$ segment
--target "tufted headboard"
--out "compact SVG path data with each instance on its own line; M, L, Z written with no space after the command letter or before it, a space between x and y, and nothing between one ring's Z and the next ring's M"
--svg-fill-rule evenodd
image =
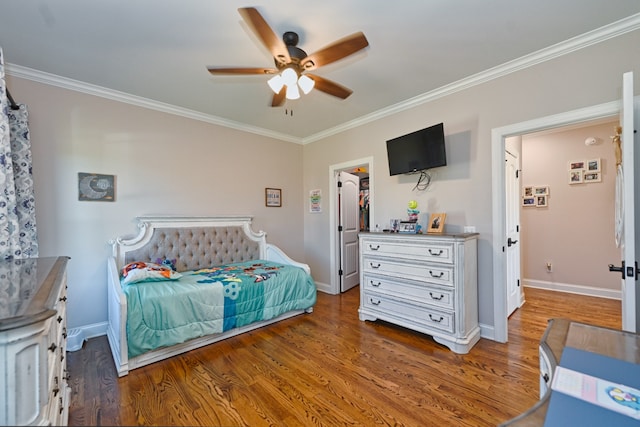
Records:
M158 259L176 259L175 266L177 271L193 270L231 263L262 259L266 258L266 235L263 231L255 232L251 229L251 216L199 217L154 217L137 217L140 233L132 238L120 237L111 242L113 246L113 254L118 269L133 261L149 261L154 262Z

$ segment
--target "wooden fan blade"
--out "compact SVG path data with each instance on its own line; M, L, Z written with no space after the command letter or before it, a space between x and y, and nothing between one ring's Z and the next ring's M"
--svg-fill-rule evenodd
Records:
M325 47L320 50L309 55L301 61L300 65L303 70L312 70L339 60L348 56L368 46L369 45L368 41L362 32L358 32L343 38Z
M279 70L272 68L262 68L254 67L250 68L238 67L217 67L211 66L207 67L208 71L212 74L229 75L252 75L275 74Z
M283 87L278 94L274 94L273 99L272 97L272 102L271 106L273 107L277 107L283 105L286 99L285 94L286 96L286 87Z
M352 90L332 81L316 75L306 74L309 77L314 80L315 84L313 88L321 91L336 97L343 99L345 99L350 96L353 92Z
M259 12L254 7L249 7L247 8L239 8L238 11L247 24L261 41L273 56L276 61L283 64L289 63L291 59L287 48L283 40L277 36Z

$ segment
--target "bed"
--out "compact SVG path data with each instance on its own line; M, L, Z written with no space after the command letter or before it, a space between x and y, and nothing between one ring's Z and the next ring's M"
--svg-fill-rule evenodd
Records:
M113 252L108 261L108 321L107 336L119 377L127 375L130 370L304 313L311 313L316 300L316 287L307 264L296 262L275 245L266 242L266 233L252 231L250 216L192 217L175 217L149 216L137 218L138 235L119 237L111 241Z

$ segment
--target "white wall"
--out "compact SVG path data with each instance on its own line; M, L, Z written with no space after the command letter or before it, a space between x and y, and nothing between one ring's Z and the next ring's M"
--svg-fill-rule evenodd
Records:
M492 196L492 167L503 167L491 163L491 129L619 99L623 72L635 70L636 88L640 87L640 31L636 31L436 100L304 146L304 191L317 188L328 194L330 165L370 156L374 158L375 179L372 198L376 216L371 223L386 224L389 219L404 216L408 200L416 199L423 214L447 212L446 230L461 230L464 225L475 225L479 234L479 311L481 324L493 327L493 253L499 251L502 243L492 241ZM389 177L386 154L385 140L443 121L445 126L448 166L435 170L433 186L424 192L413 192L414 178ZM330 282L329 208L321 214L305 214L305 241L306 261L317 274L316 280L326 283Z
M614 213L616 170L614 148L611 139L616 121L573 129L561 129L522 137L522 175L521 182L523 186L535 186L548 185L550 189L547 208L526 207L521 209L522 275L525 285L555 289L589 293L606 296L619 295L621 283L620 275L608 271L608 264L619 264L621 255L614 238ZM601 182L568 184L568 161L600 159L602 172ZM596 137L597 144L588 146L584 144L587 137ZM547 271L546 262L552 262L552 272Z
M17 78L7 77L7 83L15 100L28 106L33 159L37 223L41 256L71 256L68 268L68 328L75 328L107 321L106 288L106 260L111 251L108 241L118 236L136 233L134 218L141 215L157 214L202 216L226 214L253 215L254 230L266 230L270 242L279 246L295 259L304 261L302 202L302 146L179 117ZM116 202L78 202L78 172L87 172L117 175ZM265 207L265 187L282 188L283 207Z

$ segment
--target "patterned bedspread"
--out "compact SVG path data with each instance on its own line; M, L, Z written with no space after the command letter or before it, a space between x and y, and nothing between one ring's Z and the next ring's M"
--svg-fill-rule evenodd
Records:
M310 276L301 268L259 260L194 271L181 272L182 277L177 280L169 280L135 283L123 286L123 290L127 297L127 336L129 358L157 348L177 344L198 337L222 332L258 321L271 319L291 310L307 309L316 303L316 285Z

